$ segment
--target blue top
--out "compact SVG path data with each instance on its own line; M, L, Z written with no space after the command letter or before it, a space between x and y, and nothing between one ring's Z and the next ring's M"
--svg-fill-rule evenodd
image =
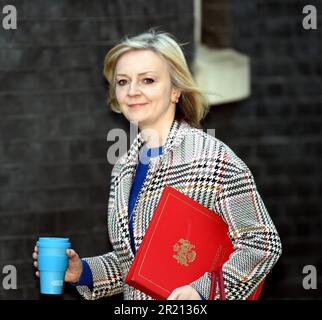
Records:
M129 223L129 227L131 246L132 251L135 256L136 253L133 231L133 210L140 191L146 177L148 171L150 159L159 155L164 151L162 146L154 148L148 148L145 146L143 146L140 151L139 163L137 167L135 176L132 185L130 193L128 209ZM76 283L72 283L72 285L77 286L84 286L93 287L93 279L91 270L88 264L85 260L82 260L83 268L82 273L78 282ZM206 299L199 293L200 297L204 300Z
M131 189L129 200L129 208L128 212L129 218L129 227L132 251L135 256L136 253L135 244L134 244L133 225L133 212L135 205L137 199L142 186L146 177L149 165L150 158L155 157L163 153L162 146L154 148L148 148L143 146L140 152L140 159L139 163L137 167L136 173Z

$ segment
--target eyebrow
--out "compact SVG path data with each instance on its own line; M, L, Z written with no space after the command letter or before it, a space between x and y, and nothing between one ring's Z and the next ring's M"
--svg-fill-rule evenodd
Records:
M152 70L144 72L138 74L139 76L142 75L149 73L158 73L156 71ZM128 78L128 75L124 74L116 74L116 76L127 76Z

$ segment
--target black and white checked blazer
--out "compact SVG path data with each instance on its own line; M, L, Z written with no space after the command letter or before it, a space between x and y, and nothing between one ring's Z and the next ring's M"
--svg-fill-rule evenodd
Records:
M151 159L148 172L133 211L133 227L135 246L139 247L165 185L168 184L221 216L229 226L229 233L234 245L234 251L223 267L223 275L226 295L226 299L246 299L270 271L282 253L280 238L259 194L252 175L245 163L236 156L232 150L219 140L199 129L191 127L187 122L174 120L161 155ZM128 221L128 206L130 191L138 162L139 151L144 142L139 132L127 153L122 156L113 167L111 175L111 186L108 207L107 228L113 250L101 256L85 258L91 268L94 284L92 289L85 286L78 286L77 290L86 299L95 299L116 294L123 293L125 300L144 299L152 300L152 298L128 285L124 281L134 257L131 248ZM190 284L208 300L210 287L210 274L206 273L200 278Z

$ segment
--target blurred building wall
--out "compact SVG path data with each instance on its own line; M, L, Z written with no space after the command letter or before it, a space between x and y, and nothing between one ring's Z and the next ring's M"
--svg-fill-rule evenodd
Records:
M105 53L126 34L132 35L156 26L172 33L182 42L190 42L184 49L190 63L193 58L193 1L185 0L167 1L109 1L18 0L10 2L18 8L18 30L6 32L0 28L0 276L3 265L14 264L18 272L18 289L5 291L0 286L0 299L39 299L39 289L32 265L32 250L38 235L62 235L71 237L74 249L83 257L102 254L110 249L106 231L106 213L111 165L106 161L106 152L111 143L106 141L108 130L115 128L128 129L127 121L110 111L105 103L107 96L106 83L101 74ZM321 268L320 254L322 221L320 196L322 192L322 183L320 166L322 153L321 58L321 18L322 8L318 1L310 2L318 8L318 30L303 30L302 24L304 1L220 0L212 2L205 0L203 41L214 48L232 47L251 57L252 95L250 99L237 103L213 107L204 122L204 129L216 128L216 137L225 142L243 159L253 172L260 193L282 238L283 254L264 287L262 297L266 299L309 298L322 298L319 290L304 290L302 269L306 265L316 265L319 275ZM80 299L75 290L66 286L62 299ZM222 17L216 28L211 27ZM318 289L322 285L319 277Z
M218 41L212 43L208 37L211 27L203 37L209 46L222 47L229 45L250 57L251 61L252 93L250 98L242 102L220 106L213 106L204 126L216 128L216 136L228 144L246 163L253 172L258 189L282 239L283 255L270 275L263 289L262 298L269 299L321 299L322 265L321 247L322 243L322 205L321 201L322 187L321 165L322 161L322 12L321 1L278 0L274 1L258 0L220 0L208 5L207 15L211 17L209 10L213 11L214 16L223 9L223 17L227 16L227 5L231 2L232 31L230 40L226 38L229 33L216 29L213 39ZM302 12L304 6L309 4L315 6L317 10L318 30L305 30L302 26L302 21L305 16ZM305 290L302 283L305 276L302 271L306 265L314 265L317 270L317 290ZM216 19L210 18L210 25Z
M193 0L136 1L23 0L9 2L16 6L18 15L18 30L5 31L0 27L0 272L4 265L12 264L17 267L18 290L4 290L0 285L0 299L39 299L38 281L34 276L31 255L38 235L61 235L70 237L73 247L82 257L100 255L110 250L106 229L106 215L111 166L106 159L107 148L113 143L105 141L108 131L113 128L129 129L127 122L122 116L111 112L106 104L107 86L102 74L103 63L106 52L125 35L133 35L147 30L152 27L173 33L180 42L190 42L184 47L191 62L193 54ZM81 297L66 285L63 299L77 299ZM0 1L4 6L7 1Z

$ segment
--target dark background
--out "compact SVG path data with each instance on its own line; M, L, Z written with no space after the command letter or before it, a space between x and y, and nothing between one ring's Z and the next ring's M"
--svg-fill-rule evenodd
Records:
M83 257L98 255L110 250L106 228L106 215L111 165L107 162L106 153L111 143L106 141L106 134L113 128L129 129L127 121L120 115L111 112L106 104L107 86L102 74L103 60L107 51L125 35L134 35L156 26L175 35L180 42L190 42L184 48L189 63L193 62L194 50L193 0L112 1L58 0L26 0L6 1L0 0L0 9L7 4L15 4L18 14L18 29L7 31L0 26L0 299L45 299L39 295L39 285L34 273L31 256L37 237L41 235L70 236L74 249ZM253 173L260 193L281 236L283 247L283 255L269 276L262 292L262 299L321 299L321 252L322 206L320 200L322 185L320 165L322 156L322 27L321 21L322 9L320 1L272 0L216 0L203 2L203 43L216 48L231 47L249 56L251 60L252 93L250 98L241 102L212 107L203 124L204 130L216 128L216 136L230 146L247 164ZM302 8L308 4L316 5L318 13L318 30L303 30L302 25ZM16 266L18 275L18 290L4 290L2 286L2 267L9 264ZM302 270L305 265L315 265L319 278L318 290L305 290L302 285L303 275ZM61 299L81 299L75 290L67 285ZM111 299L122 299L120 295Z

